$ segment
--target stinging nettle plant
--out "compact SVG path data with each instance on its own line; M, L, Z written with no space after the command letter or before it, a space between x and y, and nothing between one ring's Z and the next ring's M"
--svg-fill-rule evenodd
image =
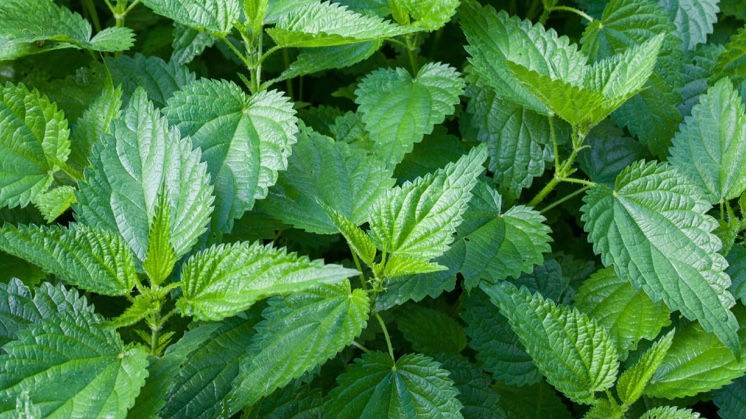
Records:
M337 0L4 0L0 10L0 417L235 418L681 418L746 416L746 248L742 233L746 226L746 7L733 0Z

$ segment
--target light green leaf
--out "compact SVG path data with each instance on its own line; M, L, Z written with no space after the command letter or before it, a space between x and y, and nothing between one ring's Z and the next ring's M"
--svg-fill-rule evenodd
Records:
M72 127L70 138L71 144L71 149L69 162L76 167L81 169L89 165L88 160L93 144L100 142L104 134L111 134L110 126L111 121L119 116L122 103L122 90L118 88L114 89L106 88L103 91L88 108Z
M148 246L145 260L143 262L143 267L149 279L153 284L160 285L171 273L177 260L173 244L171 242L171 209L167 192L160 190L154 216L150 221L148 239Z
M533 358L538 369L547 377L547 381L576 403L593 404L594 392L606 390L614 384L619 365L614 341L605 329L576 309L559 305L550 300L546 300L539 294L532 294L525 288L518 290L513 284L502 282L492 286L481 286L508 319L512 328L526 348L526 352Z
M716 63L713 69L713 75L710 82L715 81L725 76L730 78L734 86L740 93L742 101L746 101L746 68L746 27L740 29L736 34L731 37L728 43L725 47L725 52L718 56Z
M358 42L371 41L415 32L422 29L412 27L400 26L373 16L361 15L348 10L343 6L326 1L304 4L291 10L287 13L279 16L274 27L266 30L279 47L316 47L340 45Z
M373 55L382 45L381 39L372 41L317 48L311 48L303 49L294 62L273 81L276 82L331 69L348 67L366 59Z
M661 406L649 410L642 415L639 419L696 419L700 418L700 413L694 413L691 409L681 408L670 406Z
M725 386L720 389L711 392L714 404L719 408L718 413L721 418L738 418L746 416L746 375L736 379L729 385Z
M16 412L12 415L13 419L33 419L42 418L42 412L40 407L36 405L30 400L28 391L23 391L16 399Z
M178 257L188 252L205 230L212 208L212 188L209 183L206 165L200 163L200 150L192 150L192 143L187 139L182 139L177 128L169 128L166 120L147 98L143 89L137 89L121 117L112 121L112 135L105 135L101 143L95 145L91 159L92 167L85 170L85 180L79 183L80 189L76 195L78 204L74 206L76 218L81 222L98 228L120 232L140 262L146 259L149 240L150 223L155 215L159 192L163 190L168 196L171 209L170 240Z
M145 89L148 97L158 108L163 108L170 97L194 80L196 76L185 66L174 60L167 62L156 56L147 56L137 53L132 57L123 55L115 58L107 57L105 61L107 70L101 69L101 71L110 71L114 86L120 85L123 92L122 99L125 105L129 103L134 92L139 88Z
M109 27L92 37L92 27L82 16L56 4L51 0L26 1L22 0L5 0L0 7L0 53L0 60L12 60L25 56L65 48L80 48L103 52L115 52L129 49L134 43L134 34L131 29L124 27Z
M322 364L339 352L356 338L367 324L370 302L366 293L360 289L352 291L348 280L338 284L322 286L291 294L270 299L269 306L263 313L265 320L257 325L257 332L248 348L246 357L241 361L239 374L233 383L234 389L227 402L230 412L234 413L244 406L251 405L277 388L285 386L292 380Z
M662 363L654 375L644 393L649 396L669 399L690 396L716 389L728 384L734 379L743 375L746 370L746 357L742 356L738 359L733 355L733 350L723 343L715 336L705 331L700 324L695 322L683 327L676 333L672 345ZM746 310L741 306L736 306L734 310L739 320L739 328L738 335L742 340L746 335ZM741 345L738 349L743 350L745 345Z
M705 191L705 198L712 204L736 198L746 190L746 114L743 103L728 79L724 78L708 89L706 94L700 96L699 103L692 108L692 116L687 118L674 138L672 147L668 150L671 154L670 163L678 168Z
M683 47L690 50L695 48L699 44L707 41L707 35L713 33L713 25L717 20L718 6L719 0L659 0L658 2L667 12L672 21L676 24L676 31L673 33L683 41Z
M75 202L74 187L66 185L52 189L35 197L34 200L34 204L44 218L47 223L52 223L69 208Z
M174 23L172 47L173 51L171 56L170 61L183 65L190 63L196 57L201 54L205 49L214 45L218 38L213 35L182 25L178 23Z
M66 160L70 152L69 132L67 123L62 112L57 110L57 106L35 90L29 91L23 84L15 85L9 83L0 88L0 153L3 157L0 161L0 207L7 206L12 207L25 206L38 195L46 191L54 179L54 174Z
M460 0L396 0L396 3L415 21L411 25L422 28L429 31L433 31L442 27L450 21L460 3Z
M678 310L689 319L699 321L707 331L713 332L735 353L740 353L737 332L738 326L735 318L729 309L736 302L727 290L731 281L723 271L727 266L726 260L718 252L721 246L720 240L711 233L717 226L717 220L705 214L711 206L699 196L698 187L668 164L640 161L629 166L617 178L614 190L602 185L592 188L584 199L582 220L596 253L600 254L605 265L613 265L618 275L628 279L636 289L642 289L655 301L663 300L670 309Z
M425 274L448 270L447 267L415 257L402 256L394 254L387 259L383 272L384 277L388 279L408 275Z
M105 323L106 326L116 328L124 327L132 325L136 323L150 315L159 311L159 309L149 296L142 294L135 296L131 305L120 315Z
M34 299L24 301L23 311L39 312L38 317L23 330L18 330L18 339L3 345L4 354L0 356L0 414L8 414L16 409L16 397L27 391L30 399L42 409L42 416L52 418L88 417L125 418L127 410L131 407L147 375L147 352L139 347L125 346L114 330L100 327L101 319L77 292L48 284L36 289ZM6 286L0 283L0 295ZM23 294L31 295L27 288ZM15 287L23 287L16 282Z
M414 183L408 182L399 187L386 191L373 206L370 222L370 235L376 246L387 254L430 260L443 254L454 239L453 235L471 196L471 190L477 182L477 178L484 170L482 165L486 158L486 148L481 146L472 150L469 154L426 177L417 179Z
M320 202L320 205L336 228L343 236L347 242L351 250L355 252L360 258L364 262L370 266L373 264L377 250L375 245L367 234L363 231L354 223L334 209Z
M129 293L136 283L137 277L131 253L125 241L117 234L75 223L69 229L58 225L49 227L27 226L16 227L6 224L0 231L0 248L4 251L27 260L54 274L65 282L99 294L110 295L123 295Z
M288 169L280 173L276 185L270 189L266 199L259 202L258 206L265 212L286 223L313 233L326 234L334 234L339 231L321 206L326 205L345 217L356 226L366 223L370 215L370 208L380 196L394 185L395 181L391 176L392 170L385 167L383 161L369 155L363 150L351 147L344 143L335 141L308 128L303 128L291 155L288 159Z
M646 386L661 364L667 352L671 346L674 335L673 330L657 341L641 356L636 365L626 370L619 379L617 385L617 392L621 401L627 405L631 405L641 397Z
M624 419L625 417L624 413L616 403L610 403L608 399L598 399L591 409L584 414L583 419Z
M401 417L422 419L437 418L463 418L459 410L463 407L456 397L458 393L448 376L448 372L439 368L440 364L420 354L407 354L394 361L388 354L381 352L371 352L354 361L338 379L339 386L332 390L325 408L327 414L336 417L374 418Z
M440 352L451 353L460 353L467 345L466 334L462 326L452 317L441 311L414 304L408 304L396 311L396 323L399 330L407 341L411 342L413 350L428 355L433 355Z
M530 272L534 264L540 264L543 260L543 253L551 251L549 244L551 240L549 236L550 230L544 223L545 218L532 208L524 206L515 206L503 213L501 199L497 192L485 183L481 182L474 188L474 195L464 215L464 220L458 228L459 237L465 241L465 256L460 271L464 275L468 289L476 287L482 279L493 282L510 277L517 277L523 272Z
M215 188L215 213L213 217L213 226L216 230L229 231L234 219L239 218L254 205L254 200L266 197L268 189L277 181L278 171L287 169L287 160L297 132L297 119L291 103L282 93L275 91L265 91L252 96L246 95L240 87L232 82L202 79L190 84L175 94L164 111L171 123L177 126L183 134L191 136L194 147L203 150L202 158L206 163Z
M622 359L626 358L629 351L637 349L638 342L643 339L652 340L657 336L661 328L670 324L670 311L661 301L653 302L644 291L635 289L626 278L619 277L612 266L596 272L582 284L575 298L574 306L597 321L602 326L606 327L610 335L615 339L618 352Z
M422 141L423 136L432 132L434 125L442 123L446 116L455 112L454 106L460 102L459 96L463 93L465 83L458 72L450 66L439 63L428 63L420 69L414 78L403 68L376 70L363 79L355 92L358 110L374 144L374 152L388 165L393 166L400 162L406 153L412 151L413 144Z
M239 20L240 9L239 0L143 0L144 5L151 9L157 14L167 17L183 25L217 36L224 36L230 33L234 23Z
M247 243L214 246L191 257L182 268L181 277L181 289L183 294L176 304L182 313L203 320L217 320L234 315L248 308L259 299L274 295L300 291L319 284L339 282L346 278L359 274L358 271L344 268L338 265L325 265L319 260L311 261L305 257L300 257L293 253L288 254L286 248L275 249L270 245L264 246L258 242L252 245Z

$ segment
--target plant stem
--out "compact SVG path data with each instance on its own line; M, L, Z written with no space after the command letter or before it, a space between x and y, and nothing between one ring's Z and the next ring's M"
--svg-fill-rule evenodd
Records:
M287 80L286 78L286 88L288 96L292 99L294 99L294 97L292 79L288 78ZM285 67L287 70L290 66L290 62L289 53L287 49L283 49L283 59Z
M356 347L365 353L370 353L370 350L369 350L362 345L356 341L354 341L353 340L352 345Z
M91 21L96 32L101 32L102 28L95 5L93 4L93 0L83 0L82 3L83 8L86 12Z
M389 353L392 359L392 360L397 361L396 360L388 331L383 320L379 314L377 313L374 314L378 321L383 331L387 345Z
M539 213L542 214L563 203L570 199L586 191L592 187L590 186L584 186L584 187L555 201L543 208Z
M557 185L562 181L555 172L555 175L550 181L527 205L533 207L537 206Z
M359 276L361 281L362 288L367 291L367 282L360 262L358 257L355 252L351 247L350 251L353 257L356 267L360 272Z
M150 348L151 355L158 355L157 352L159 336L160 326L161 328L160 321L160 310L151 316L149 323L149 327L151 328L151 350Z
M582 17L590 22L593 22L594 20L591 16L580 10L572 7L566 6L555 6L547 10L551 11L549 12L556 11L565 11L573 13L578 15Z
M558 143L557 145L555 130L553 122L553 115L549 115L548 120L550 131L550 135L552 143L554 156L555 169L556 171L560 167L558 147Z
M417 34L413 35L415 36L409 35L406 36L407 44L407 50L409 58L412 68L412 77L416 76L419 69L417 63L417 56L415 53L417 41Z

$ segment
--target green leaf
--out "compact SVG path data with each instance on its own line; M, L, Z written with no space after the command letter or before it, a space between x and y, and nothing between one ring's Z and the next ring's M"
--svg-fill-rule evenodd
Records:
M27 299L23 302L23 311L39 313L37 318L24 329L18 331L18 339L2 346L5 352L0 359L0 412L12 412L16 407L16 397L27 391L30 399L41 408L44 417L64 418L75 417L101 417L124 418L127 410L131 407L147 375L147 352L139 347L125 346L119 336L111 329L107 330L100 327L101 319L77 292L45 284L36 290L33 300ZM26 288L22 294L30 295L30 291ZM5 286L0 283L0 296ZM15 287L24 287L16 282Z
M397 0L398 5L415 21L411 25L422 28L429 31L433 31L442 27L450 21L460 3L460 0Z
M191 257L182 268L181 281L182 297L177 301L177 306L183 314L192 316L201 320L217 320L234 315L248 308L259 299L274 295L300 291L319 284L339 282L346 278L359 274L358 271L344 268L338 265L324 265L321 260L311 261L306 257L300 257L293 253L288 254L286 248L275 249L270 245L264 246L258 242L252 245L247 243L214 246Z
M174 22L172 47L173 51L171 56L170 61L183 65L190 63L193 59L201 54L205 49L214 45L218 38L214 36Z
M315 2L301 5L280 16L277 20L275 27L266 30L279 47L316 47L340 45L358 42L371 41L416 32L420 28L400 26L373 16L362 15L350 11L344 6L329 2Z
M579 166L593 181L598 183L613 184L619 173L630 164L645 157L645 148L638 142L632 138L625 136L623 130L619 129L608 120L594 127L584 143L588 146L578 153Z
M150 315L159 312L159 308L153 302L150 297L143 294L135 296L131 305L120 315L105 323L106 326L115 328L119 328L133 325Z
M746 248L741 244L735 244L732 248L726 258L729 265L725 272L730 277L732 282L729 290L736 299L740 299L743 304L746 300Z
M190 352L173 379L168 392L165 396L166 404L158 415L162 418L215 417L221 412L223 400L232 390L232 383L239 373L239 364L246 354L246 349L252 341L255 326L262 318L253 310L246 316L237 316L215 324L217 327L209 333L209 337L195 350Z
M721 418L737 418L746 416L746 375L736 379L729 385L725 386L720 389L712 391L712 397L714 404L719 408L718 413Z
M693 49L699 44L707 41L707 35L713 33L713 25L717 21L718 5L719 0L662 0L658 2L666 11L671 19L676 25L676 31L673 33L683 41L683 47L687 49Z
M71 143L71 149L69 162L76 167L81 169L89 165L89 158L93 144L100 142L103 135L111 133L110 127L111 121L119 116L122 103L122 90L118 88L115 89L105 88L95 101L87 108L83 114L72 127L70 139Z
M464 140L454 135L448 133L448 129L442 125L435 126L432 133L424 136L423 141L414 145L413 150L405 155L403 159L396 167L394 171L394 176L399 184L409 181L414 181L416 178L424 176L446 165L459 159L470 148ZM353 142L353 145L363 149L360 144L355 145Z
M507 320L490 301L488 296L479 288L475 288L469 295L461 298L465 310L460 314L466 325L466 332L469 338L469 347L476 351L476 359L481 363L483 368L491 374L494 379L503 381L509 385L522 386L536 384L541 380L541 374L534 363L530 355L526 353L525 348L511 328Z
M551 386L544 381L534 385L519 387L507 385L499 381L491 386L496 389L500 395L500 403L508 419L569 419L574 417L569 412L565 402Z
M490 386L492 379L481 371L480 367L469 362L466 358L451 354L439 354L435 359L441 363L441 368L449 372L449 378L454 381L454 385L459 392L458 399L464 406L460 412L465 419L505 419L506 415L500 406L500 397L498 392Z
M185 66L174 60L167 62L156 56L147 56L137 53L132 57L123 55L115 58L107 57L105 61L106 67L110 73L115 86L121 85L123 102L128 105L132 96L138 88L144 89L149 99L159 108L166 106L167 100L172 97L175 93L194 81L196 76Z
M125 241L117 234L75 223L70 229L57 225L48 227L24 226L17 227L7 224L0 231L0 248L4 251L27 260L54 274L65 282L90 291L106 295L124 295L130 292L137 280L137 276L131 253Z
M671 346L674 336L673 330L657 341L641 356L636 365L630 368L623 373L619 379L617 385L617 393L621 401L627 405L631 405L641 397L646 386L661 364L667 352Z
M727 266L725 259L718 252L722 243L711 233L717 226L717 221L706 213L711 206L699 196L698 187L684 177L674 168L665 163L639 161L629 166L617 178L614 190L602 184L593 188L585 195L582 219L596 253L600 254L605 265L613 265L619 277L628 278L635 288L642 289L655 301L663 300L670 309L679 310L686 318L698 320L706 330L714 333L735 353L740 353L737 332L738 326L735 318L729 309L735 302L732 295L727 291L731 281L723 271Z
M75 202L75 188L71 186L62 186L50 190L35 197L34 200L34 204L44 218L47 223L52 223L69 208Z
M673 140L673 144L669 151L671 154L670 163L678 168L705 191L705 198L712 204L736 198L746 190L746 113L744 105L728 79L724 78L708 89L706 94L700 96L699 103L692 108L692 116L687 118Z
M151 9L157 14L164 16L183 25L217 36L224 36L230 33L234 23L239 20L240 9L239 0L143 0L144 5Z
M440 364L420 354L407 354L394 361L388 354L381 352L371 352L364 355L347 368L346 372L338 377L339 386L331 390L326 407L326 414L336 417L364 417L381 418L388 417L429 418L462 418L459 410L463 407L456 397L458 393L446 371L439 368Z
M717 59L725 50L724 45L714 44L703 44L698 46L695 50L690 50L685 53L684 62L681 68L681 72L684 82L680 90L683 100L677 107L682 115L690 115L692 107L699 102L699 96L704 93L708 86L708 80L713 74L713 69Z
M354 223L334 209L320 202L320 205L336 228L343 236L347 242L351 250L355 252L360 258L364 262L369 265L373 265L377 250L375 245L369 237Z
M746 370L746 359L742 356L738 360L731 349L715 336L705 331L699 323L692 323L678 330L675 336L672 345L662 363L654 375L644 393L649 396L669 399L690 396L716 389L728 384L734 379L743 375ZM735 311L739 320L740 327L738 336L742 339L746 336L746 310L741 306L736 306ZM738 349L744 349L743 345Z
M460 102L459 96L463 94L465 82L454 68L440 63L428 63L420 69L414 78L403 68L391 69L379 69L371 73L361 81L355 93L362 119L374 143L374 152L389 166L393 166L400 162L406 153L412 151L413 145L421 141L424 135L432 132L434 125L442 123L446 116L454 113L456 104Z
M325 47L303 49L294 62L274 80L276 82L331 69L348 67L364 60L368 58L372 55L383 45L381 40L372 41Z
M146 259L149 240L150 223L156 213L159 190L167 193L171 209L170 240L178 257L188 252L205 230L212 208L212 188L209 183L206 165L200 163L200 150L193 150L189 139L182 139L177 128L169 128L166 120L147 98L143 89L137 89L122 116L112 121L112 135L105 135L101 143L95 145L91 159L92 167L85 169L85 180L79 183L80 189L76 195L78 203L74 208L76 218L81 222L98 228L120 232L140 262Z
M460 353L467 345L466 334L462 326L452 317L441 311L414 304L409 304L400 308L396 313L396 323L399 330L407 341L412 344L412 349L423 354L432 355L440 352L453 353Z
M262 399L252 407L244 410L243 417L247 419L307 419L322 418L324 414L324 401L322 395L321 389L313 388L309 385L301 383L300 378L293 383L277 390L270 395Z
M379 198L373 206L370 222L370 235L376 246L387 254L430 260L443 254L454 239L453 234L471 197L471 189L477 184L477 178L484 169L482 165L486 158L486 149L481 146L474 149L456 163L452 163L430 175L389 190Z
M145 260L143 262L143 268L147 274L151 282L156 285L161 284L171 273L177 260L173 244L171 242L171 210L168 195L165 191L160 190L153 218L150 220L147 251Z
M609 267L596 272L582 284L576 296L574 305L581 311L587 314L608 330L610 335L615 339L617 350L622 359L626 358L629 351L636 350L639 341L643 339L652 340L657 336L661 328L670 324L670 311L661 301L653 302L644 291L635 289L628 280L617 275L613 267Z
M0 153L3 157L0 161L0 207L7 206L12 207L25 206L50 186L54 178L54 173L58 171L65 162L70 152L69 132L67 123L62 112L57 110L57 106L35 90L29 91L23 84L13 85L9 83L0 88Z
M397 255L392 255L386 262L383 272L383 276L388 279L407 275L424 274L448 270L448 268L439 264L414 257L401 256Z
M730 78L734 86L740 93L742 101L746 101L746 84L743 82L746 81L746 52L746 28L741 28L736 34L731 37L728 43L725 47L725 52L718 56L713 71L712 82L725 76Z
M501 199L497 192L485 183L479 183L474 190L474 196L464 214L464 220L458 228L459 237L465 241L465 255L460 271L465 277L467 289L476 287L481 279L493 282L510 277L517 277L523 272L530 272L534 264L543 263L543 253L551 251L549 244L551 240L549 236L550 229L543 223L546 219L532 208L524 206L515 206L503 213Z
M56 4L51 0L26 1L20 0L6 0L0 7L0 56L0 60L12 60L25 56L63 48L80 48L102 52L115 52L129 49L134 43L134 34L131 29L124 27L109 27L92 37L92 27L82 16Z
M697 419L701 417L698 413L694 413L691 409L681 408L670 406L661 406L649 410L642 415L639 419Z
M625 417L624 413L616 403L613 404L606 399L598 399L590 410L585 413L582 419L624 419Z
M8 284L0 283L0 347L18 338L18 331L27 329L28 325L34 323L40 323L43 315L42 310L45 310L44 301L39 298L32 297L31 292L19 279L11 279Z
M545 168L545 160L551 159L551 149L543 146L551 137L548 119L546 117L497 95L494 90L478 79L475 79L466 89L466 95L470 98L467 111L471 116L471 123L476 131L476 140L487 143L489 153L488 170L494 174L493 178L500 194L509 204L516 201L520 196L522 190L531 186L534 178L543 175Z
M280 173L276 185L270 189L266 199L257 204L263 211L286 223L313 233L326 234L334 234L338 232L337 228L323 209L323 205L330 207L357 226L366 223L370 215L370 209L377 199L393 186L395 182L391 175L392 170L386 168L383 162L361 150L317 133L309 128L303 128L301 132L292 154L289 158L287 170Z
M16 399L16 412L12 417L15 419L34 419L42 417L42 413L41 408L37 405L33 404L29 397L29 393L24 390Z
M605 329L576 309L559 305L550 300L546 300L539 294L531 294L525 287L520 290L505 281L492 286L481 286L508 319L511 326L526 348L526 352L531 355L537 367L552 385L576 403L593 404L594 392L607 390L615 381L618 368L617 354L614 341Z
M246 95L240 87L232 82L202 79L190 84L175 94L164 111L172 124L176 125L183 134L191 136L194 147L204 150L202 157L207 166L215 188L215 212L213 216L213 227L224 232L229 231L234 220L253 207L255 199L261 199L267 196L268 188L277 181L278 171L287 169L287 160L298 131L296 113L287 97L276 91L265 91L252 96Z
M240 373L233 383L234 389L227 402L231 413L235 413L244 406L256 403L260 398L268 395L277 388L285 386L293 379L327 361L355 339L367 324L370 302L366 293L360 289L352 291L348 280L338 284L322 286L291 294L270 299L269 306L262 314L266 319L257 325L257 331L240 366Z

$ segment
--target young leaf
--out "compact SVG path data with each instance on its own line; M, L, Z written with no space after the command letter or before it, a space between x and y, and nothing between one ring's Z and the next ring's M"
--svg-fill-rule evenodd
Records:
M718 413L721 418L738 418L746 416L746 376L741 376L733 381L730 385L725 386L720 389L712 391L712 398L715 405L719 408Z
M462 418L459 410L463 407L456 397L458 393L448 376L448 372L439 368L440 364L420 354L407 354L394 361L388 354L381 352L371 352L358 359L338 378L339 386L332 390L325 408L327 414L336 417L404 417L422 419L435 417L442 418Z
M447 23L455 13L457 8L460 4L460 0L396 0L396 3L415 21L411 25L422 28L429 31L433 31L439 29Z
M273 295L299 291L319 284L339 282L348 277L359 274L358 271L344 268L338 265L324 265L321 260L311 261L307 258L287 253L286 248L277 249L269 245L238 243L233 245L224 245L214 246L191 257L182 268L180 283L183 295L177 302L177 306L184 315L189 315L201 320L217 320L234 315L248 308L256 301Z
M276 91L266 91L250 97L237 85L232 82L202 79L190 84L175 94L164 111L171 123L177 126L183 134L191 136L194 147L204 150L202 157L206 163L214 185L216 198L213 225L216 230L229 231L233 221L254 206L254 200L266 197L268 188L277 181L278 171L287 169L287 160L298 131L295 113L287 97Z
M737 321L729 309L735 302L727 289L731 281L723 271L728 263L718 252L721 245L720 240L711 233L717 226L716 220L705 214L711 206L699 196L698 188L668 164L641 161L628 167L617 178L614 190L604 185L593 187L584 198L582 219L596 253L600 254L605 265L613 264L618 276L628 278L636 289L642 288L654 301L663 300L672 310L680 310L686 318L699 321L707 331L714 332L735 354L740 354L737 332Z
M77 292L45 283L41 288L36 289L34 299L25 301L23 311L38 312L38 317L23 330L18 330L18 339L3 345L4 354L0 356L0 412L7 414L16 408L16 397L27 391L31 400L40 407L44 417L90 417L103 416L124 419L127 409L131 407L147 375L147 352L139 347L126 347L115 331L100 328L101 319ZM5 286L0 283L0 296ZM24 287L17 282L14 287ZM30 295L27 288L23 294Z
M451 353L460 353L467 345L466 334L462 326L453 318L441 311L424 307L414 304L409 304L396 311L396 324L406 340L412 344L412 349L423 354L432 355L440 352Z
M641 397L646 386L661 364L667 352L671 346L674 335L673 330L657 341L641 356L636 365L630 368L623 373L619 379L617 385L617 393L622 402L627 405L631 405Z
M370 222L370 235L376 246L388 255L406 256L421 259L426 261L441 255L446 251L453 240L453 233L461 221L461 215L466 208L471 195L471 189L477 184L477 178L484 170L482 165L486 158L486 148L481 146L472 150L469 154L426 177L420 178L413 183L408 182L399 187L386 191L373 206Z
M230 33L234 23L239 20L240 10L239 0L143 0L143 3L157 14L167 17L180 24L217 36L223 37Z
M695 48L698 44L706 42L708 34L713 33L713 24L717 21L718 5L718 0L663 0L658 3L663 6L671 19L676 25L676 31L673 33L683 41L683 47L690 50Z
M58 276L62 281L90 291L106 295L125 295L131 291L138 279L131 253L125 241L118 234L74 223L69 229L57 225L49 227L25 226L16 227L6 224L0 231L0 249L11 254L25 259Z
M134 44L134 35L131 29L124 27L110 27L93 36L91 25L82 16L56 4L51 0L26 1L22 0L6 0L0 7L0 53L0 60L12 60L25 56L65 48L82 48L94 51L107 52L128 50Z
M464 215L464 220L458 228L459 236L465 241L465 250L463 262L460 271L465 277L467 288L475 288L481 279L493 282L513 276L517 277L523 272L530 272L535 264L540 264L543 260L543 253L550 251L550 229L544 224L545 218L532 208L524 206L514 206L504 213L501 212L501 199L497 192L485 183L481 182L474 189L474 197L470 202L467 210Z
M692 116L687 118L673 140L673 146L668 150L671 154L670 163L680 169L705 191L705 198L712 204L736 198L746 190L746 114L743 103L727 78L723 78L707 90L706 94L700 96L699 103L692 108Z
M146 257L143 263L143 268L147 274L151 282L157 285L163 282L171 273L177 260L177 255L175 254L174 247L171 242L171 210L167 193L162 190L159 194L154 216L150 222L148 240L148 247Z
M465 83L456 70L447 65L439 63L429 63L422 67L414 78L403 68L376 70L363 79L355 92L358 110L374 144L374 152L389 166L393 166L400 162L406 153L412 151L413 144L422 141L423 136L432 132L434 126L443 122L444 118L454 112L454 106L460 102L459 96L463 93Z
M637 349L638 342L643 339L653 340L664 326L670 324L670 311L661 301L653 302L644 291L635 289L627 279L618 276L612 266L598 271L583 283L575 297L575 307L597 321L602 326L606 327L610 335L615 339L618 352L622 359L626 358L629 351Z
M274 80L275 82L315 73L326 70L351 66L368 58L376 52L383 45L381 40L374 41L362 42L335 46L303 49L294 62Z
M691 409L681 408L670 406L661 406L649 410L642 415L639 419L697 419L701 417L698 413L694 413Z
M734 379L743 375L746 370L746 359L742 355L738 360L734 355L732 349L723 343L715 336L705 331L699 323L691 323L678 331L666 356L644 392L648 396L668 399L691 396L719 388L729 383ZM739 336L743 340L746 330L746 311L740 306L736 307L740 325ZM744 349L743 345L738 349Z
M194 81L196 76L185 66L173 60L167 62L156 56L143 56L140 52L131 57L124 55L117 57L107 57L105 62L107 68L111 75L114 86L121 85L122 92L122 101L127 105L130 101L132 96L138 88L144 89L148 98L159 108L166 106L167 100L184 87Z
M13 85L9 83L0 88L0 153L3 157L0 161L0 207L7 206L12 207L25 206L36 197L47 190L54 178L54 174L66 160L70 152L69 131L63 113L57 110L57 106L35 90L29 91L23 84Z
M115 328L119 328L133 325L141 320L154 313L158 312L158 307L153 302L149 296L142 294L135 296L131 305L120 315L105 323L106 326Z
M121 117L112 121L112 135L106 135L101 143L95 146L91 159L92 167L86 168L84 181L79 184L80 190L76 195L78 204L74 206L76 218L81 222L103 229L120 232L139 260L146 260L149 240L150 222L155 215L159 191L167 191L171 209L170 236L177 257L186 254L204 232L212 209L212 188L209 183L206 165L200 163L200 150L192 150L192 143L187 139L182 139L177 128L169 128L166 120L147 98L144 89L138 89L131 98L129 105Z
M214 36L174 22L172 46L173 50L170 61L181 65L185 65L189 63L196 57L200 55L205 49L214 45L218 38Z
M388 279L407 275L424 274L447 270L448 268L439 264L414 257L392 255L386 262L383 272L383 276Z
M337 228L323 209L323 205L330 207L357 226L366 223L370 215L370 208L383 193L394 185L395 181L391 177L392 169L387 169L382 161L368 154L363 150L349 146L317 133L309 128L303 128L301 132L292 154L288 160L288 169L280 173L276 185L270 189L266 199L258 204L260 208L274 217L297 228L320 234L334 234L338 232Z
M500 406L500 397L498 392L490 386L492 379L484 373L480 367L469 362L466 358L451 354L439 354L435 359L441 363L441 368L449 372L449 376L459 392L458 399L464 406L460 412L465 419L503 419L507 416Z
M377 250L375 244L371 241L370 237L363 232L357 225L342 215L332 208L320 203L321 207L325 212L336 228L343 236L346 240L351 250L357 254L363 262L369 265L373 265Z
M254 404L261 398L331 358L354 340L367 324L370 302L365 292L360 289L352 291L348 280L338 284L316 287L305 291L269 299L269 306L263 313L265 320L257 325L257 331L240 366L240 373L233 383L234 389L227 401L230 412L234 413L244 406Z
M104 134L111 134L110 126L111 121L119 116L122 103L122 90L118 88L115 89L105 88L98 98L94 101L72 127L70 139L71 142L70 163L80 169L89 165L89 158L93 144L100 142Z
M492 286L481 286L508 319L512 328L526 347L526 351L533 359L538 369L547 377L547 381L572 400L579 403L592 404L594 400L594 392L607 390L614 383L619 365L614 341L608 334L605 329L576 309L559 305L550 300L546 300L539 294L532 294L525 288L518 290L513 284L502 282Z
M66 185L52 189L49 191L39 195L34 198L34 204L44 218L47 223L52 223L69 208L75 202L74 187Z
M327 1L328 2L314 2L297 7L278 17L275 27L266 30L278 46L285 47L318 47L340 45L358 42L372 41L419 31L419 28L402 26L397 25L373 16L361 15L347 10L345 6L341 6Z

